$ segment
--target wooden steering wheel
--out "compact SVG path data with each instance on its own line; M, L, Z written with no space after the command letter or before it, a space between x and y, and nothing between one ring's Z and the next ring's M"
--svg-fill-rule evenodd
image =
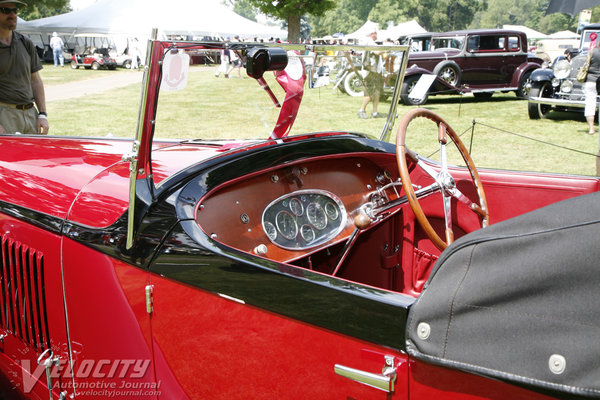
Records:
M466 148L459 137L443 118L428 109L416 108L404 115L399 125L396 142L397 162L404 191L417 220L433 243L442 251L455 240L452 226L451 205L452 197L462 203L479 216L482 228L489 224L489 214L486 199L478 172ZM440 168L439 172L423 161L418 155L407 148L405 144L407 129L410 122L419 117L424 117L433 121L438 126L438 141L440 145ZM449 173L446 151L446 145L449 137L454 142L468 168L475 188L479 198L478 204L474 203L457 188L454 179ZM445 221L445 240L438 235L424 213L418 199L437 192L442 192ZM411 182L406 157L408 156L425 172L434 179L434 183L424 188L418 189L416 193Z

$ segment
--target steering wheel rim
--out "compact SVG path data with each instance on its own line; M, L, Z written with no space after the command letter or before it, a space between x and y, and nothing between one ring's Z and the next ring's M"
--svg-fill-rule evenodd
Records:
M480 217L482 227L489 225L489 213L486 198L478 171L468 151L456 133L444 119L433 111L422 108L415 108L404 115L399 124L396 141L396 155L398 167L404 191L417 220L427 235L439 249L443 250L455 240L452 228L450 201L452 197L464 204ZM431 187L437 186L437 191L442 192L444 205L445 225L445 240L438 235L424 213L410 179L408 165L406 157L410 157L414 162L419 164L437 182ZM405 142L408 125L415 119L423 116L433 121L438 126L438 140L440 144L441 162L441 172L434 171L419 159L418 155L407 148ZM456 188L455 183L448 170L445 147L449 138L455 144L467 166L479 198L479 204L473 203Z

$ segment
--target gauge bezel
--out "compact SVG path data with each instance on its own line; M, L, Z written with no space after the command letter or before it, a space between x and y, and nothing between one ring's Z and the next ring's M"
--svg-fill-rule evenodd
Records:
M316 247L336 237L345 228L347 219L345 207L339 197L332 193L324 190L309 190L296 191L279 197L269 203L263 211L261 219L263 230L269 240L278 247L288 250L304 250ZM295 235L292 239L289 232L282 232L277 223L277 216L284 212L293 218L296 226ZM308 206L319 208L326 224L316 223L309 218ZM275 227L277 234L275 238L270 237L266 228L270 223ZM307 224L314 233L314 238L306 237L302 229ZM291 204L296 204L292 208ZM299 202L301 207L297 206Z

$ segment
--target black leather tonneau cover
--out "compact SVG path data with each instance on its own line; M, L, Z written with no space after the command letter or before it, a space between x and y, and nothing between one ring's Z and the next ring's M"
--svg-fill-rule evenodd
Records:
M423 292L411 309L407 326L407 351L416 358L441 365L500 379L562 397L600 397L600 192L563 201L469 234L454 243L442 254Z

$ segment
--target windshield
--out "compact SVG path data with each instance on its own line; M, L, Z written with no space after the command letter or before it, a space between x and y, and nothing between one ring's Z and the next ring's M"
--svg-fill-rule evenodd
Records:
M596 29L597 30L591 29L586 29L588 30L584 30L583 34L582 34L580 46L580 51L587 50L589 49L591 41L590 36L593 33L597 33L595 34L600 35L600 30Z
M443 48L451 48L458 49L462 48L464 41L464 36L454 36L452 37L437 37L432 39L431 50Z
M133 139L139 119L156 139L214 142L224 150L235 147L234 141L266 141L273 137L329 132L354 132L393 142L396 138L399 119L415 106L403 105L406 96L412 96L418 86L419 71L428 65L420 63L406 70L406 78L402 78L403 58L408 46L330 46L273 44L272 48L282 49L296 68L268 70L262 74L265 83L249 76L242 58L252 47L265 47L264 43L232 42L154 42L162 48L155 56L169 72L162 77L159 93L157 81L148 82L148 98L153 101L151 108L140 118L140 92L144 93L142 70L129 70L119 64L115 70L105 67L95 70L88 65L55 68L47 64L40 73L45 84L51 135ZM555 113L556 117L533 121L527 117L528 102L517 97L513 91L485 96L446 94L434 83L423 91L429 98L424 106L438 113L458 132L464 135L478 167L518 170L594 175L598 142L597 137L579 134L584 127L579 113ZM437 127L416 120L406 141L410 148L425 156L435 155ZM378 88L377 107L369 96L365 96L365 87ZM143 54L147 46L139 44L140 62L145 69L151 68ZM444 34L440 39L459 41L464 38ZM393 101L395 88L400 95ZM456 157L455 163L461 165L461 157Z
M259 80L249 77L245 65L254 45L231 42L224 49L215 44L189 47L184 44L164 53L163 76L157 110L154 134L155 138L199 139L208 140L263 139L326 131L357 132L380 138L387 117L390 113L391 99L401 67L403 54L399 47L377 47L372 50L337 46L322 46L306 49L290 46L284 48L280 45L272 48L276 55L287 56L287 65L283 70L266 71ZM364 115L360 112L369 90L378 95L364 109ZM178 83L185 73L185 83ZM183 65L190 67L184 72Z

